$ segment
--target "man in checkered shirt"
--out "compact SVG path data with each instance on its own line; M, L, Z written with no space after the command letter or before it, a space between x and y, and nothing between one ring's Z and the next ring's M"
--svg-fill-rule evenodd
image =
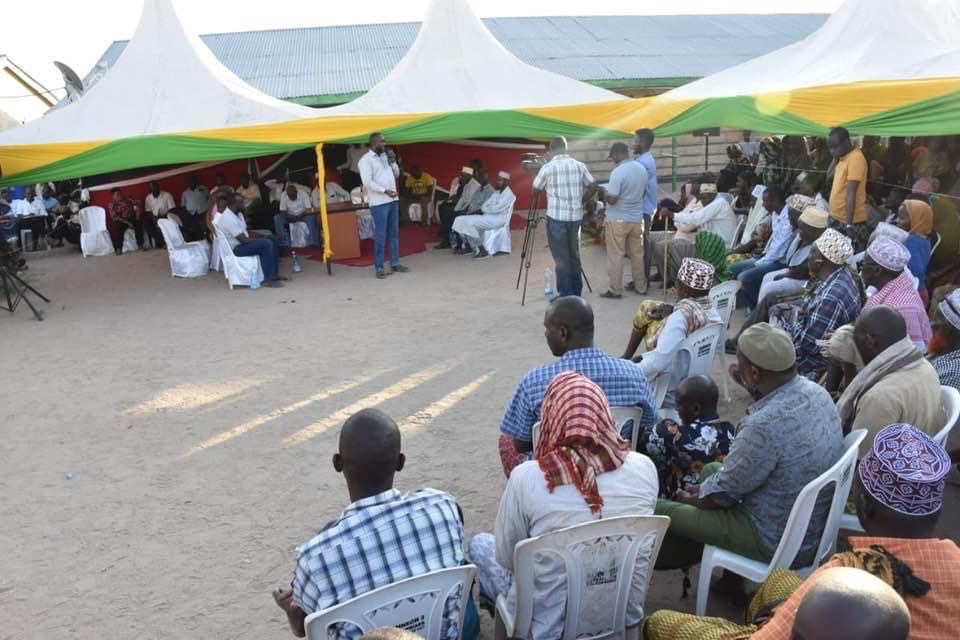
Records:
M403 494L393 488L394 473L403 470L405 457L401 452L401 434L395 422L380 410L366 409L355 414L345 422L340 435L339 452L333 456L333 467L344 474L352 502L337 519L327 525L314 537L298 548L298 560L290 589L282 588L274 592L275 601L286 613L293 633L300 638L305 636L304 622L308 614L330 608L374 589L417 575L462 565L465 559L463 527L458 505L450 494L431 489L423 489ZM459 600L452 598L446 603L443 636L449 640L458 640ZM359 628L344 624L336 635L343 640L354 640L363 634Z
M550 160L541 168L533 182L535 197L544 191L547 196L547 220L546 229L549 246L555 262L557 292L559 296L580 296L582 292L582 268L579 243L581 222L584 214L583 202L595 192L597 184L585 165L567 154L567 140L561 136L552 140L549 147Z

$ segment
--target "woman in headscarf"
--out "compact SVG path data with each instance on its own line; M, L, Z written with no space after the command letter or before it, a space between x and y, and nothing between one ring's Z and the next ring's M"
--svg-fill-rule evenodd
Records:
M913 199L908 199L903 202L899 210L897 223L900 228L910 233L904 244L910 253L910 260L908 264L909 271L919 280L918 291L926 306L929 301L926 282L932 247L930 237L933 232L933 226L934 216L932 208L924 201Z
M657 470L651 460L643 455L629 450L629 445L616 431L606 396L597 385L579 373L564 372L557 375L547 388L542 405L539 429L534 428L534 459L517 466L512 472L499 506L494 534L477 534L469 544L470 560L478 566L481 606L490 606L499 595L505 595L511 608L516 602L513 574L514 548L519 542L574 525L617 516L652 514L659 490ZM565 578L562 560L551 554L537 561L532 632L533 640L555 639L561 636L564 616ZM627 625L637 625L643 617L641 591L644 585L645 572L639 564L633 580L634 593L627 611Z

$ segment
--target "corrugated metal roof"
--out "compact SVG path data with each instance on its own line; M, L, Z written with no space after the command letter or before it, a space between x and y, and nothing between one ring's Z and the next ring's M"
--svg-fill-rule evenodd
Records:
M825 23L827 15L799 14L789 15L643 16L595 17L537 17L484 19L484 23L501 43L526 63L576 79L600 84L634 80L640 85L662 79L696 79L764 54L806 37ZM364 92L381 80L404 55L416 37L420 23L399 23L346 26L337 26L215 34L200 36L215 55L243 80L269 95L290 100ZM97 64L112 65L126 46L125 40L112 43Z

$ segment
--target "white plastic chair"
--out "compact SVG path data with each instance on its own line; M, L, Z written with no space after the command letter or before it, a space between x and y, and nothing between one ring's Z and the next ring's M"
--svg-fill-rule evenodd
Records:
M649 515L621 517L597 520L556 531L519 542L514 549L514 576L517 600L515 609L510 611L505 595L500 595L496 602L495 636L498 640L508 637L530 638L533 614L537 559L550 554L560 557L565 565L566 583L566 600L562 640L616 638L624 638L627 634L627 609L629 604L642 607L664 535L670 522L669 517ZM633 587L635 568L638 562L646 562L646 571L637 592Z
M100 206L89 206L80 210L78 214L81 228L80 245L83 257L114 255L114 249L111 238L106 226L106 211Z
M798 495L792 508L779 544L769 564L763 563L711 545L705 545L701 561L697 591L696 615L703 616L706 612L712 572L716 567L726 569L756 583L763 582L776 568L792 568L803 542L819 495L822 490L832 484L832 494L830 507L814 558L810 565L792 569L803 577L809 576L814 570L834 553L837 537L853 478L860 443L866 436L866 430L855 430L843 439L844 453L832 467L807 484Z
M124 232L122 248L122 253L127 254L125 253L135 252L139 249L139 245L137 244L135 232L128 227Z
M293 222L289 224L291 243L291 248L303 248L308 246L309 240L309 228L306 222Z
M723 328L717 347L717 354L721 361L722 372L721 381L724 399L728 404L731 400L728 385L728 377L726 373L725 345L726 335L729 328L731 318L736 306L736 296L741 287L741 283L737 280L732 280L718 285L712 288L709 293L710 300L720 316Z
M960 418L960 391L950 386L941 385L941 401L947 415L944 427L931 438L945 448L950 434ZM864 531L856 514L842 513L840 528L860 533Z
M210 253L210 258L209 269L218 272L222 269L220 257L220 245L224 244L227 251L232 251L227 240L220 234L216 233L212 238L212 247Z
M337 626L344 623L355 625L364 633L380 627L397 627L421 636L429 640L443 640L441 636L445 604L449 597L455 597L459 588L460 614L458 638L462 635L463 618L476 569L475 565L464 565L431 572L392 583L360 595L348 601L322 611L312 613L305 620L306 637L310 640L326 640L336 636Z
M423 209L419 203L411 203L408 208L408 216L411 222L420 222L423 217Z
M628 422L633 422L632 431L632 450L636 451L636 447L640 428L640 421L643 415L643 410L639 407L617 406L619 407L610 407L611 412L617 432L621 433ZM531 430L531 435L534 452L535 451L539 435L540 423L538 420L533 426Z
M236 286L249 286L253 277L256 277L258 285L263 282L264 276L258 255L239 257L234 254L223 232L215 227L216 236L222 241L216 244L214 248L218 250L223 271L231 290Z
M725 333L725 326L720 323L711 323L688 336L677 348L673 355L673 363L683 352L687 354L689 365L685 377L700 375L711 375L717 348ZM675 410L663 411L663 403L668 392L673 373L672 368L655 378L653 392L659 419L669 418L679 420Z
M203 276L208 273L210 260L210 247L205 241L185 242L179 228L173 221L162 218L156 220L164 239L169 257L172 277L190 278Z

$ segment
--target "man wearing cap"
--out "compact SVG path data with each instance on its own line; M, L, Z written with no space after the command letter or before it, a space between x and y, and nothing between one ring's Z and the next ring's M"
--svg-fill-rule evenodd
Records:
M487 169L481 168L476 170L475 175L475 179L480 186L473 194L466 206L461 212L455 212L451 219L450 236L450 241L451 247L456 254L466 254L471 252L463 247L463 240L460 235L453 231L452 226L459 217L464 216L476 216L482 214L482 206L495 192L494 187L489 183Z
M483 203L480 209L480 215L470 215L460 216L455 219L452 227L453 231L463 237L474 249L474 258L482 258L490 255L484 244L485 232L501 228L509 224L516 198L510 187L511 177L508 171L499 171L495 191Z
M910 425L894 424L882 429L855 473L852 493L864 534L848 538L850 550L836 554L797 588L775 608L773 615L758 628L756 624L739 627L724 620L662 610L649 617L644 629L646 640L659 640L667 629L673 634L682 629L697 629L701 635L688 637L720 637L707 632L721 629L732 637L750 637L754 640L789 640L798 610L807 593L823 573L839 567L850 567L868 572L895 588L906 604L912 619L910 638L914 640L952 639L956 637L956 622L960 617L960 551L954 541L936 538L935 529L942 510L946 476L951 464L942 447ZM765 619L770 609L759 602ZM784 575L771 577L782 585ZM784 597L780 588L776 598Z
M786 329L791 336L796 347L798 372L803 376L814 378L828 368L828 361L817 342L836 329L855 320L861 309L860 292L851 272L846 266L853 252L850 240L835 230L827 229L815 242L808 261L808 270L811 279L816 281L815 287L805 295L799 308L789 305L779 305L770 311L771 322Z
M456 190L447 201L441 204L439 209L440 229L440 244L433 248L438 249L451 249L450 236L454 220L457 216L465 212L475 193L481 189L481 185L475 178L475 169L471 166L463 166L460 173Z
M655 346L641 356L640 368L651 383L659 376L669 376L668 389L662 406L657 408L661 412L659 418L676 416L665 412L675 412L675 392L680 382L688 376L689 362L686 354L676 354L677 348L690 334L709 324L722 322L709 297L709 291L714 283L714 267L705 261L688 258L683 261L678 273L677 294L680 299L676 306L662 305L652 307L645 302L641 304L634 321L629 343L623 355L624 359L633 359L641 341L645 338L647 325L653 320L664 320L654 338Z
M646 276L644 269L644 208L649 175L643 164L632 159L625 143L617 142L612 145L609 157L616 165L612 171L603 197L607 205L605 235L609 289L600 296L607 298L621 298L623 293L623 263L625 255L630 260L632 280L636 293L645 294L647 290Z
M716 184L706 183L699 186L699 198L702 208L694 210L685 210L674 214L673 219L678 231L693 233L704 230L711 231L719 235L729 249L732 246L738 222L734 211L725 198L718 198ZM658 267L662 270L665 250L669 253L667 280L673 280L677 269L685 258L695 256L695 241L688 239L681 239L679 235L670 239L664 238L652 245L653 258Z
M866 429L869 435L861 446L861 456L867 452L876 434L882 426L896 422L907 422L930 435L934 435L945 426L946 416L941 400L939 379L935 370L908 336L903 316L890 306L880 305L863 310L851 332L847 326L839 328L825 345L835 367L839 364L859 370L848 382L836 405L846 429ZM828 383L837 380L837 376L828 376Z
M753 403L740 423L729 452L722 465L715 463L704 467L699 487L677 493L676 501L658 500L656 514L670 516L671 522L657 562L657 569L685 568L699 561L704 543L714 545L762 562L768 562L779 544L796 497L806 485L833 465L840 457L843 449L841 424L833 401L823 388L796 374L796 355L792 341L786 333L764 322L749 328L739 337L737 363L730 373L752 396ZM814 558L830 505L830 496L823 496L814 507L809 528L799 551L798 563L810 563Z
M910 273L906 268L911 256L905 246L886 236L878 236L868 247L862 265L862 279L865 286L874 287L877 291L866 300L864 310L880 305L889 305L898 311L905 320L908 334L918 348L925 352L932 336L932 332L927 312Z
M597 183L585 165L568 154L567 141L561 136L551 140L548 151L549 161L541 167L533 182L534 200L542 193L546 194L547 203L546 218L546 230L548 242L555 265L557 291L559 296L580 296L582 292L582 265L580 255L580 232L584 211L584 202L592 197L596 190Z
M940 385L951 386L960 390L960 289L955 289L938 304L935 315L933 327L933 335L929 343L928 352L932 360L932 364L940 379Z

